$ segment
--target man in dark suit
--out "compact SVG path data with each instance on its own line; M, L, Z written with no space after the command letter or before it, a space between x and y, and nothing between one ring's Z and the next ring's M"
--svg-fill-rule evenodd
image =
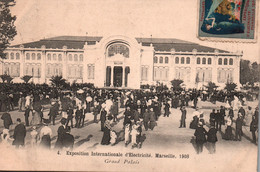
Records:
M66 130L66 131L63 136L62 143L63 147L67 148L68 149L72 150L74 145L74 136L70 134L71 128L68 126Z
M210 121L209 119L210 125L214 125L215 127L216 117L215 109L214 108L210 114Z
M221 131L221 122L222 118L219 110L218 109L215 116L216 124L216 129L220 131Z
M236 132L235 141L239 140L240 142L241 140L242 135L243 131L242 133L243 120L242 115L241 113L238 113L238 118L236 120Z
M182 127L186 128L186 121L185 123L186 115L187 112L185 106L184 106L182 107L181 108L181 112L182 112L180 126L179 128L183 128Z
M26 130L25 126L21 123L21 119L19 118L17 118L17 123L18 123L14 130L14 132L13 139L14 137L13 145L14 145L18 148L20 146L24 146L24 141L26 134Z
M259 114L258 107L257 107L253 116L252 115L252 120L250 124L250 130L252 134L252 137L253 141L252 141L255 145L256 143L256 134L255 133L258 129L258 116Z
M62 143L63 137L66 132L66 126L65 128L66 120L67 119L63 118L61 120L61 126L59 127L57 133L58 131L58 136L57 140L55 144L55 148L60 149L62 148Z

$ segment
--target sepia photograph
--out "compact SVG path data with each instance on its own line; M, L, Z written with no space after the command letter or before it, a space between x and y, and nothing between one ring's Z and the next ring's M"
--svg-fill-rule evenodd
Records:
M258 170L258 145L260 69L259 17L259 0L85 0L0 0L0 153L0 170L33 171L164 171L193 172L241 172Z

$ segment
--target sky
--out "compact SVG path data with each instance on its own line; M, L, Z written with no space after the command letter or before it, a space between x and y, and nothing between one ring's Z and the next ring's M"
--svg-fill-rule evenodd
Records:
M234 43L202 41L197 38L198 22L198 5L197 0L110 0L17 0L16 5L11 10L12 14L16 15L17 19L15 23L18 33L11 45L35 41L45 38L65 35L80 36L98 36L121 35L132 37L146 37L161 38L175 38L193 42L212 47L234 52L239 51L243 51L243 59L260 62L260 44L258 38L257 43ZM256 18L260 18L259 12ZM258 33L259 38L259 28Z

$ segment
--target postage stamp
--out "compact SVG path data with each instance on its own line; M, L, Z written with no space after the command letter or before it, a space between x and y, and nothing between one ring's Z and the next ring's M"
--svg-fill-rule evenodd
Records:
M213 40L220 41L218 40L233 41L245 41L254 42L256 37L256 12L257 8L256 4L256 0L199 0L199 18L198 33L198 37L203 40Z

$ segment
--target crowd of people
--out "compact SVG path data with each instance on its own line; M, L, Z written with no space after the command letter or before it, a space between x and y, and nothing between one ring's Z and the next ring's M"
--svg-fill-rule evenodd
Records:
M180 125L179 128L186 128L186 123L187 107L191 107L195 109L193 113L193 119L190 124L190 129L195 129L195 133L197 148L197 153L202 153L203 143L207 142L211 145L210 153L216 152L217 132L221 130L222 125L226 126L225 132L222 138L227 140L240 140L243 133L242 128L243 125L250 125L253 143L257 141L255 132L258 131L258 107L254 112L250 106L247 112L243 109L242 103L243 97L237 92L220 92L209 94L202 90L191 89L189 90L171 90L167 89L159 90L157 89L135 90L103 89L91 88L81 88L68 90L50 89L45 85L27 89L20 90L17 103L14 102L10 98L10 102L4 101L7 97L9 99L13 94L1 92L1 101L0 108L4 112L1 118L4 122L4 130L2 136L2 140L12 140L12 144L18 147L25 145L26 130L30 127L31 145L34 146L39 145L45 148L52 149L51 138L54 132L49 125L56 125L59 120L59 127L57 131L57 138L54 149L72 149L75 141L74 136L70 133L73 128L78 129L84 127L86 114L92 113L93 117L93 123L100 123L100 128L103 133L101 140L101 145L115 145L122 140L114 127L119 121L119 110L123 108L123 129L124 135L123 139L126 147L131 143L132 148L141 148L144 141L142 131L153 130L156 126L160 116L169 117L171 112L171 108L180 109L181 113ZM201 109L201 101L210 101L214 103L217 101L226 102L226 106L221 106L218 110L213 109L209 116L209 131L206 131L204 127L207 123L204 119L204 115ZM17 126L15 127L13 136L9 136L9 128L13 123L9 111L14 109L15 104L17 104L18 110L24 112L24 116L25 124L21 123L21 118L17 118ZM235 139L233 137L232 129L233 121L235 124ZM238 117L234 119L236 112ZM33 118L29 122L29 117ZM252 120L248 119L252 116Z

